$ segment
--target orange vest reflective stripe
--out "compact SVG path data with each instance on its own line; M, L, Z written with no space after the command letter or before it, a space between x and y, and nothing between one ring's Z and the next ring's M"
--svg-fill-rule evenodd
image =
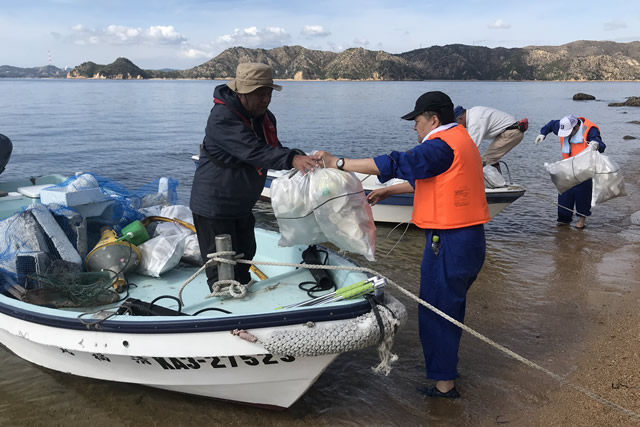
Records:
M451 147L454 153L454 159L449 169L443 173L430 178L416 180L412 221L416 226L426 229L451 229L471 226L489 222L490 216L485 193L482 163L479 151L463 126L458 125L433 135L434 138L442 139ZM429 140L423 143L428 144Z
M593 128L599 129L594 123L583 117L579 117L577 118L583 122L582 126L584 130L582 137L582 142L577 144L573 143L570 143L570 153L562 153L563 159L567 159L568 158L576 155L588 147L587 136L592 127ZM562 136L560 139L560 143L561 151L563 144L564 139Z

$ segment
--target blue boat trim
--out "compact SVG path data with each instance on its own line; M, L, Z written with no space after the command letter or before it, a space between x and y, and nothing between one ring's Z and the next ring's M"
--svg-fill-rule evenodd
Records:
M198 321L198 316L176 316L175 319L152 321L153 317L145 317L146 322L108 319L100 322L100 327L92 330L99 332L117 332L122 333L145 334L186 333L229 331L237 328L248 329L284 326L305 323L310 321L317 322L338 320L354 318L367 313L372 309L368 301L364 300L345 305L341 305L295 310L279 310L272 313L241 315L243 316L231 315L227 317L207 318ZM79 319L46 314L18 308L0 301L0 313L25 321L51 327L74 330L87 330L87 323L92 323L97 321L86 316L83 323ZM383 296L381 291L378 296Z

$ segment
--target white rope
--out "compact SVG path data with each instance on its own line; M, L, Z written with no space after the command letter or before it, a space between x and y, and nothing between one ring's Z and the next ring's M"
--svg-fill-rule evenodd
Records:
M218 296L224 296L229 295L235 298L242 298L246 295L248 288L252 286L256 281L252 280L248 283L244 284L232 279L226 279L224 280L219 280L214 283L210 294L204 297L206 299ZM207 255L209 260L191 276L186 280L180 288L178 294L178 298L183 306L184 304L182 297L182 293L185 287L207 268L213 266L219 262L219 259L224 259L231 264L235 264L234 259L218 258L220 256L230 256L232 257L236 255L236 251L223 251L219 252L213 253Z
M277 262L245 260L241 259L235 260L231 260L212 256L210 261L215 260L220 263L225 263L232 264L239 263L259 265L263 265L313 269L360 271L386 278L387 282L394 286L407 296L457 326L484 342L528 366L541 371L560 382L562 385L566 385L605 405L617 410L634 419L640 421L640 414L619 405L601 396L594 392L583 387L569 382L559 375L533 362L477 332L471 328L460 322L423 300L419 298L390 279L371 269L363 267L301 264Z

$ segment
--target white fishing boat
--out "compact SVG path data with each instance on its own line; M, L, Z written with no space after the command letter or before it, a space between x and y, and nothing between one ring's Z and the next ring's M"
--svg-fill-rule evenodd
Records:
M41 258L29 247L14 254L15 261L4 259L0 273L0 344L19 357L46 368L89 378L138 384L185 393L269 407L287 408L309 389L331 362L343 352L373 346L392 337L396 328L406 321L406 311L403 305L384 292L384 280L359 271L355 262L336 252L322 247L278 247L278 233L256 229L258 252L254 260L274 264L257 266L253 273L256 283L246 289L240 284L234 289L247 292L243 297L211 294L204 273L194 276L199 267L182 263L158 277L144 275L128 268L138 251L131 241L135 233L124 233L121 238L104 240L84 259L80 246L83 223L90 231L92 218L103 214L112 194L82 205L84 211L94 211L84 218L72 239L63 240L68 233L54 206L40 205L42 188L61 182L65 177L50 176L0 183L0 189L9 194L0 198L0 225L4 223L6 233L18 218L25 219L26 228L20 231L55 249L48 258L64 258L69 246L78 250L83 266L98 262L109 265L93 273L79 272L54 277L44 274ZM312 270L277 264L288 263L299 264L312 248L319 264L352 269ZM299 285L310 282L326 289L311 295ZM113 285L124 273L125 281L119 294ZM55 219L47 222L48 215Z
M397 194L389 197L373 206L372 210L374 221L378 222L399 223L406 223L411 222L412 211L413 207L413 193ZM493 188L489 187L485 187L485 192L489 208L491 219L511 204L523 196L526 191L524 187L510 183L510 177L503 186ZM380 183L375 175L367 175L356 173L356 175L361 181L366 195L376 189L405 182L404 180L396 179L391 180L385 183ZM264 188L261 194L261 200L270 201L270 187L274 179L275 179L289 172L287 171L281 171L269 170L267 180Z

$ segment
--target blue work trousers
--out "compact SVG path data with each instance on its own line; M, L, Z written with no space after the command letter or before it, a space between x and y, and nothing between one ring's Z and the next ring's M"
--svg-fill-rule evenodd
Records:
M426 242L421 268L420 298L457 320L463 323L465 313L466 293L476 278L484 262L486 246L484 225L478 225L459 229L441 230L425 230ZM457 379L458 351L462 330L445 319L419 304L419 330L425 361L427 378L441 381ZM440 241L438 253L434 252L431 245L433 233L439 235Z
M558 195L558 222L567 223L571 223L573 217L574 205L578 217L582 216L587 217L591 215L592 184L592 180L590 179L571 188L563 193Z

